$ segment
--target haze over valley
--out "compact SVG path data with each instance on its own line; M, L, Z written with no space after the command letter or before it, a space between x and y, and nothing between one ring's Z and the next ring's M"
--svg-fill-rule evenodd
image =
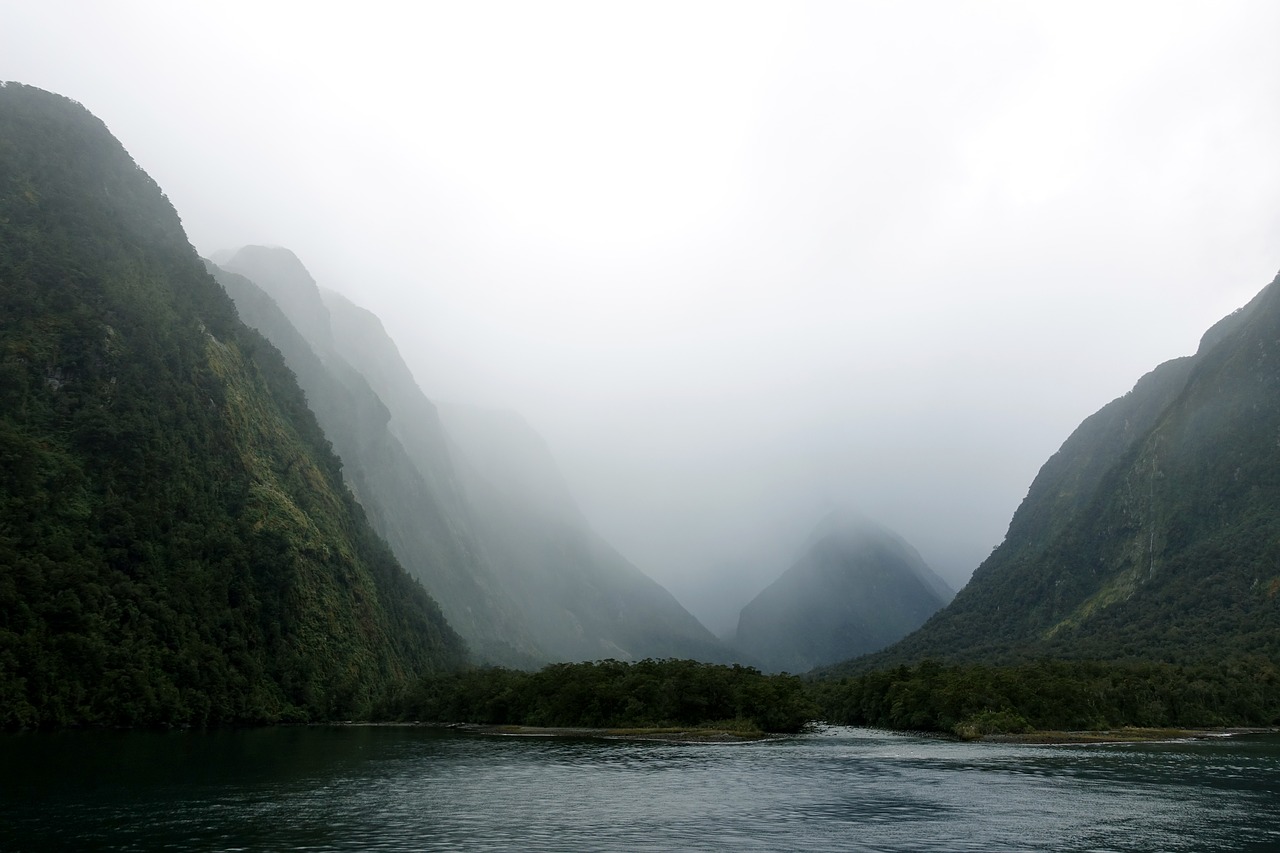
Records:
M1280 274L1280 7L1272 3L441 3L352 5L0 2L0 768L0 826L14 849L251 849L954 850L959 838L975 849L1270 850L1280 830Z
M899 533L955 589L998 543L1038 469L1076 425L1161 361L1193 352L1202 330L1244 303L1275 273L1280 190L1280 71L1267 35L1280 29L1273 4L1071 6L1010 4L707 4L608 8L594 4L374 6L345 16L281 5L191 10L144 2L97 6L4 3L3 75L77 98L99 116L166 191L201 255L252 244L290 247L320 283L379 316L429 400L516 412L543 439L589 526L719 635L732 634L740 609L799 558L813 526L838 506L866 514Z

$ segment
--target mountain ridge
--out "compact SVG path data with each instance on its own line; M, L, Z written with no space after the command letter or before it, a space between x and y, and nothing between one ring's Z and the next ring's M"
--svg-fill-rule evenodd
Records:
M446 614L485 660L512 665L605 658L692 657L720 662L731 654L666 591L623 558L587 526L543 441L521 419L469 407L443 407L426 398L376 316L335 292L319 289L294 254L281 248L246 247L228 258L224 270L245 276L272 298L279 289L286 318L292 305L315 335L311 348L328 351L323 360L328 370L349 370L366 393L379 400L390 416L386 428L407 454L407 465L385 466L373 477L356 449L342 453L356 482L369 484L362 494L402 561L439 597ZM326 413L340 449L354 446L341 438L348 404L324 402L332 393L323 380L312 381L319 413ZM388 499L400 487L395 481L414 472L420 477L416 498ZM454 541L452 558L431 561L420 558L442 541ZM316 302L322 300L327 313L322 324ZM421 520L412 514L418 509L430 509Z
M1280 280L1279 276L1246 305L1206 330L1195 355L1166 362L1139 380L1134 389L1086 419L1043 466L1013 518L1007 536L951 604L918 631L887 651L846 665L856 670L925 658L1006 663L1038 656L1200 662L1222 656L1275 656L1280 647L1280 415Z
M481 661L519 666L535 665L541 655L535 640L523 629L519 615L493 589L498 581L489 578L453 513L442 504L439 487L422 475L420 467L391 429L392 413L359 370L346 361L331 327L331 314L321 301L321 293L299 260L288 249L247 247L219 268L209 262L215 277L233 298L243 319L278 345L297 377L346 470L347 480L381 536L388 542L406 569L438 599L450 621ZM277 291L290 310L301 315L314 340L307 339L275 297ZM235 270L255 272L272 290L268 291Z
M0 86L0 535L0 720L5 728L70 725L180 725L329 719L368 714L412 678L461 664L463 646L428 595L405 575L345 487L338 463L277 349L240 322L231 301L206 272L166 197L99 120L72 100L17 83Z

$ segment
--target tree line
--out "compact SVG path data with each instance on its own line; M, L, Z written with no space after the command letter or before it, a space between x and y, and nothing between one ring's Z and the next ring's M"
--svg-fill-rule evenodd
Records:
M1280 672L1275 661L1254 657L1223 664L1189 666L1150 662L1046 661L1010 666L966 664L946 665L930 661L810 684L811 695L824 718L830 723L940 733L969 738L991 734L1062 730L1101 730L1125 727L1178 728L1271 726L1280 724Z
M774 732L798 732L819 713L802 679L788 675L766 675L751 667L702 663L690 660L647 660L631 663L614 660L552 664L534 673L497 667L475 669L425 678L398 701L394 714L401 719L454 723L603 728L706 726Z

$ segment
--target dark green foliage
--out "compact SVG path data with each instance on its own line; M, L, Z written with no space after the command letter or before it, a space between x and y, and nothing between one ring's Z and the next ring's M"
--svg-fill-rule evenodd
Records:
M517 415L453 406L436 406L422 392L378 318L334 293L322 294L297 257L287 249L247 246L235 253L216 274L235 301L243 319L269 337L285 355L344 464L345 474L377 530L384 536L404 566L427 587L481 662L533 668L545 662L601 658L684 657L723 661L733 655L659 585L598 538L578 510L544 442Z
M745 720L764 732L799 732L817 711L799 678L781 675L767 676L752 668L701 663L688 660L644 660L633 664L610 660L600 662L551 665L535 673L496 668L474 670L426 679L400 704L402 717L429 721L562 727L600 727L615 728L693 726Z
M376 530L387 542L405 569L426 586L479 661L535 667L547 660L523 626L522 610L488 574L467 531L466 513L447 510L462 503L459 495L449 496L454 480L442 434L437 443L430 438L436 413L422 397L420 455L434 447L441 469L425 475L390 428L391 412L358 369L349 364L330 329L331 317L315 284L296 257L286 249L249 246L239 250L224 269L208 263L209 270L233 299L242 320L268 338L284 355L319 422L343 462L343 474ZM358 333L360 348L369 349L384 339L398 365L398 355L374 318L375 328ZM230 269L254 273L263 283L262 287Z
M11 83L0 88L0 727L217 723L329 718L361 714L407 678L461 661L460 643L424 592L406 577L342 483L340 467L278 351L240 323L227 296L204 270L169 203L96 118L70 100Z
M813 684L813 691L826 719L833 723L952 734L967 737L1038 730L1097 730L1126 727L1168 728L1172 727L1269 726L1280 724L1280 670L1272 660L1252 659L1225 665L1180 666L1171 664L1044 661L1016 666L944 665L932 661Z
M1244 308L1210 329L1195 356L1166 363L1141 380L1133 390L1086 420L1042 469L1011 523L1007 537L950 605L917 632L885 652L848 665L843 671L860 671L929 658L1009 663L1043 657L1082 659L1141 659L1188 663L1254 657L1280 660L1280 343L1280 284L1272 283Z

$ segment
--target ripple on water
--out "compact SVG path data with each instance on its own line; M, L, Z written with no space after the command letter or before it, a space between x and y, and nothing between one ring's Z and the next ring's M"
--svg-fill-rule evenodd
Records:
M54 741L0 741L0 758L10 773L30 770L32 783L3 787L0 814L16 849L531 850L730 850L880 851L933 850L1261 850L1280 841L1276 788L1280 773L1280 738L1086 748L964 744L865 730L829 728L803 737L730 746L627 741L491 738L419 729L296 729L284 736L260 732L231 737L190 734L171 740L81 738L67 751Z

